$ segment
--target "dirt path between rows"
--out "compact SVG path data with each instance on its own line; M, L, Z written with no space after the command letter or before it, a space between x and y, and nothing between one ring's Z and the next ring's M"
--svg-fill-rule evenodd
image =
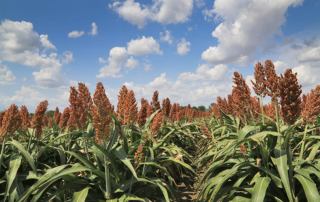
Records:
M197 191L196 188L198 187L200 179L201 179L206 170L207 169L202 169L198 174L197 176L184 176L183 180L178 184L179 189L178 193L178 197L179 201L194 202L198 201L197 200L197 198L202 188L201 186Z

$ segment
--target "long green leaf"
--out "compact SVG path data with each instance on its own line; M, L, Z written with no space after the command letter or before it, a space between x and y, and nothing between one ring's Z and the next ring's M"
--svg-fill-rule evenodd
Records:
M307 198L308 202L319 202L320 200L320 196L316 185L312 179L311 180L310 176L307 171L306 171L302 169L298 169L300 170L296 170L297 175L296 173L294 176L294 178L298 179L301 184L302 184L305 194Z
M259 177L256 181L253 191L253 193L251 199L252 202L259 202L264 201L265 195L266 195L266 191L271 180L269 177Z
M6 190L4 196L4 201L6 201L6 199L10 191L11 187L12 184L16 177L17 173L18 170L21 164L21 156L13 156L12 160L10 162L9 167L9 171L8 171L6 176L7 176Z
M72 202L85 202L86 198L87 198L88 192L90 188L91 187L86 187L86 188L78 192L75 192L73 195Z
M136 173L131 163L127 157L127 155L124 150L122 146L119 146L114 152L115 155L130 169L135 178L138 178Z
M277 146L275 150L275 159L278 171L283 184L288 197L290 202L293 202L293 198L291 190L289 178L288 173L287 159L287 155L286 151L283 150L282 151L280 146Z
M22 145L18 142L15 140L13 140L9 142L11 144L15 146L22 154L26 159L34 172L37 176L37 170L35 165L34 160L30 154L28 154L30 153L26 151L23 145Z

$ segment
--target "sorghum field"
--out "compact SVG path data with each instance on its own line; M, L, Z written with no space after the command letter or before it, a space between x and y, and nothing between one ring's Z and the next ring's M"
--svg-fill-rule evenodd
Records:
M0 140L1 144L0 167L0 201L9 201L163 201L274 201L278 202L309 201L320 202L320 129L320 85L310 92L303 94L296 75L289 68L279 77L272 62L268 59L265 64L257 63L255 69L254 92L251 92L241 74L235 71L232 94L225 98L219 97L209 112L198 112L189 106L184 108L177 103L171 103L168 98L158 102L159 91L155 91L151 100L141 99L141 107L138 108L134 93L123 86L119 92L116 110L107 97L102 83L96 84L96 90L92 96L83 82L70 89L70 105L61 113L57 107L53 118L47 118L46 111L49 104L46 100L40 103L32 119L25 106L18 107L14 104L0 114ZM183 192L181 185L190 186L197 197L182 198ZM271 96L271 102L266 104L262 102L264 96Z

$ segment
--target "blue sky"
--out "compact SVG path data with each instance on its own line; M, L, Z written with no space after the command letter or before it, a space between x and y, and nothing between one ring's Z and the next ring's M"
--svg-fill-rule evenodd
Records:
M303 85L303 92L307 93L319 83L320 67L320 0L276 0L272 1L262 0L217 0L213 1L199 0L128 0L62 1L18 0L14 1L0 0L0 110L6 109L11 104L26 105L30 111L34 111L39 103L46 98L49 102L49 109L54 109L57 105L61 110L68 105L69 88L80 82L86 83L93 95L97 83L101 81L104 85L108 96L112 103L116 104L118 92L123 84L134 91L139 102L142 97L151 100L154 91L158 89L161 100L168 97L173 102L177 102L183 105L206 106L215 101L217 96L225 97L231 93L233 72L237 70L249 81L253 78L254 64L270 59L275 63L277 73L283 73L288 67L298 74L299 83Z

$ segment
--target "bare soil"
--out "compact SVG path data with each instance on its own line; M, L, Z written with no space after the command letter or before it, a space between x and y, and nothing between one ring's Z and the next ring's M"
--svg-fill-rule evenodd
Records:
M197 190L196 190L199 184L199 182L205 172L206 169L204 168L199 172L197 176L186 176L186 174L178 185L178 191L177 189L178 196L178 200L181 201L192 202L196 202L197 200L197 198L202 188L202 186Z

